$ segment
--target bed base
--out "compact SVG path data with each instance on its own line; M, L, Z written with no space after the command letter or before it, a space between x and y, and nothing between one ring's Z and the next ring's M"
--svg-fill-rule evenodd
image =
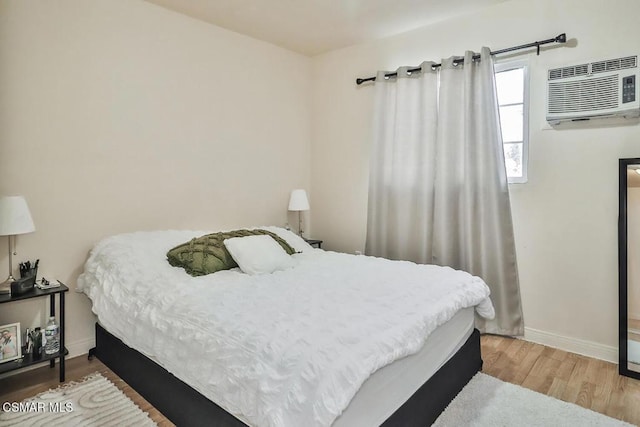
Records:
M156 363L137 351L132 349L96 323L96 347L90 350L89 357L97 357L172 422L180 426L210 426L233 427L246 425L173 375ZM483 366L480 351L480 334L476 329L456 354L448 361L399 408L383 423L383 427L410 426L430 426L458 393Z

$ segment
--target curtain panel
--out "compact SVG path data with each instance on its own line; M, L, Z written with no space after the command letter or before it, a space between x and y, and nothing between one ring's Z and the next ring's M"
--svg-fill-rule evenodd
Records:
M496 318L490 321L477 318L477 326L482 332L509 335L523 335L524 330L508 184L505 167L492 58L488 48L482 48L480 61L473 61L473 52L466 52L463 63L454 64L454 58L443 59L441 67L435 69L430 61L421 64L423 72L408 74L407 67L397 69L397 79L384 79L385 72L378 72L375 85L375 110L370 169L366 254L421 263L444 265L466 271L483 279L491 289L491 298L496 310Z

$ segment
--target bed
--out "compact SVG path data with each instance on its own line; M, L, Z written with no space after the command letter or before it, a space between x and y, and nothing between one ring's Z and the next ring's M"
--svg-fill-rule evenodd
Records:
M178 425L328 426L429 425L481 366L478 331L473 328L475 313L485 317L494 316L487 285L477 277L447 268L331 252L304 246L304 241L286 230L266 226L301 253L291 254L292 266L269 274L250 275L237 268L191 278L183 269L170 266L166 259L167 250L205 232L173 231L134 233L105 238L94 247L77 284L91 298L94 313L98 316L94 354Z

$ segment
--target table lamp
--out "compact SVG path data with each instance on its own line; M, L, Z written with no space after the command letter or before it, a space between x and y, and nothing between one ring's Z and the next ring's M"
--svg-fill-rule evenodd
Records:
M12 275L13 268L12 263L12 255L15 255L15 235L30 233L35 231L35 227L25 198L21 196L9 196L7 197L0 197L0 236L8 236L9 260L9 276L4 282L0 283L0 293L10 293L10 284L16 280Z
M301 237L303 237L302 220L301 212L306 211L310 209L310 207L306 192L304 189L297 189L292 191L290 198L288 209L290 211L298 211L299 222L299 226L298 230Z

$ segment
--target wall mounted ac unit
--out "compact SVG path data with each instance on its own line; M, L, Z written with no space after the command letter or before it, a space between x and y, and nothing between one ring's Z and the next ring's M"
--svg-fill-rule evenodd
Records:
M638 90L639 71L637 55L620 58L552 69L548 70L547 89L547 104L546 119L553 126L565 121L577 121L617 116L632 117L640 117L640 98Z

